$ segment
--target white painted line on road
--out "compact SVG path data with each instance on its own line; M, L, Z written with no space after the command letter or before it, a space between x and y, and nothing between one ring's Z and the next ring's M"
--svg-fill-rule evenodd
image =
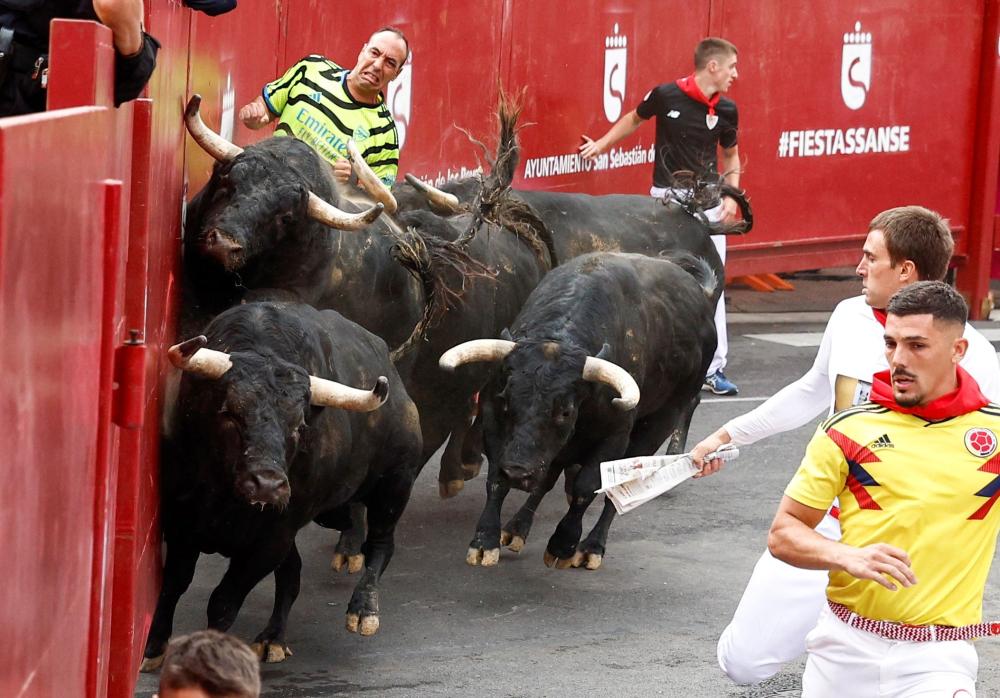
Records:
M787 324L810 323L825 324L829 319L832 313L825 311L768 312L767 312L727 312L727 324Z
M789 346L798 347L810 347L819 346L821 342L823 334L819 333L804 332L802 333L779 333L753 334L743 335L749 338L776 343Z
M761 401L761 402L770 398L768 397L720 397L716 398L701 399L701 404L716 403L748 402Z

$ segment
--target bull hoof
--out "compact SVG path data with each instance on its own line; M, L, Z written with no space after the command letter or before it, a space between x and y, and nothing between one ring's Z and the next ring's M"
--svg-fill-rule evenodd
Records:
M503 545L513 552L519 553L524 548L525 540L522 536L512 534L507 531L501 531L501 545Z
M589 570L596 570L601 567L603 559L603 555L592 553L587 553L585 567Z
M558 569L566 569L579 566L582 561L582 555L576 552L571 558L559 558L552 554L546 550L543 557L545 565L548 567Z
M461 468L463 475L465 481L471 480L477 477L481 470L482 462L481 460L473 463L462 463Z
M142 673L151 673L159 670L163 663L164 659L164 653L156 657L144 658L140 666L139 671Z
M372 636L379 630L379 619L377 615L372 615L360 616L356 613L348 613L346 617L346 629L350 632L359 634L363 636Z
M380 623L378 615L369 615L361 618L359 630L359 634L363 636L372 636L378 631Z
M472 566L481 566L485 567L494 566L498 564L500 556L500 552L499 548L484 550L474 547L470 547L467 552L466 563Z
M442 499L452 498L458 494L464 487L464 480L452 480L445 482L439 482L439 494Z
M346 566L348 574L354 574L360 571L364 566L364 554L357 554L348 556L339 552L334 554L333 558L331 562L331 567L334 571L339 572Z
M267 642L255 642L251 644L251 649L262 662L267 663L279 663L284 661L293 654L289 647L275 643Z

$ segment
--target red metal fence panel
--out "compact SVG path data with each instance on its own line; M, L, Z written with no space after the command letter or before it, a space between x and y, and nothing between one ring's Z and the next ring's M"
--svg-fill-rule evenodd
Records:
M0 555L9 562L0 610L6 628L17 628L17 640L0 648L0 695L80 695L87 682L91 602L103 599L103 591L94 583L95 551L105 545L105 530L95 530L96 479L109 465L98 461L102 384L103 275L105 267L106 178L122 180L125 174L119 154L106 141L117 125L116 115L103 109L79 109L0 121L0 332L6 349L0 367L0 419L10 427L0 434L0 447L10 471L23 475L9 478L0 500ZM86 167L53 167L53 162L86 163ZM99 450L109 453L108 435Z

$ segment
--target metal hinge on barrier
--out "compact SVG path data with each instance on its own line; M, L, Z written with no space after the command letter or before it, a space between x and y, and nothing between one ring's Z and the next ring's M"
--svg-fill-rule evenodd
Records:
M123 429L137 429L143 426L145 409L144 399L146 392L145 388L146 372L146 347L139 330L131 329L129 333L130 339L115 349L112 406L112 421Z

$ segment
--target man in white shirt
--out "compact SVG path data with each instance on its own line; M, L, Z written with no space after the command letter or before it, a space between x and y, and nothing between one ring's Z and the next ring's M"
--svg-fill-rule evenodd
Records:
M953 240L946 222L936 213L915 205L885 210L872 220L857 271L863 282L863 295L842 301L833 311L814 364L808 372L750 412L731 420L692 449L693 460L702 468L701 477L718 471L722 460L702 461L703 456L728 443L741 446L806 424L824 411L831 413L867 401L873 375L888 368L884 351L884 309L890 297L903 287L920 280L942 280L953 252ZM783 664L805 653L805 635L815 626L825 602L827 571L798 569L777 560L766 551L759 560L733 618L718 641L718 660L721 668L735 683L757 683L775 674ZM991 343L967 324L964 335L970 345L961 366L976 379L983 394L994 403L1000 401L1000 366ZM841 538L836 505L815 529L832 541Z

